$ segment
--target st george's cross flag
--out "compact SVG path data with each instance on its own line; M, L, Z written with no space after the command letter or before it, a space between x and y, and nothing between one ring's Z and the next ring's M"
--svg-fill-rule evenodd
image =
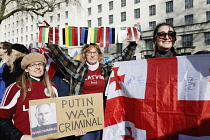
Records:
M106 91L108 94L105 113L105 126L103 134L103 140L205 140L210 139L210 72L210 55L196 55L192 56L182 56L176 57L156 58L152 59L120 62L115 63L108 84Z

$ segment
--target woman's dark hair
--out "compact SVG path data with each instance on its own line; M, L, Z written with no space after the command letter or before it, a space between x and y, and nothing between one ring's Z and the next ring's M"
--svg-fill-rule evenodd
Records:
M156 35L158 31L158 29L162 26L167 26L171 27L174 31L175 33L175 31L174 27L170 24L163 22L164 23L159 23L155 28L153 34L153 41L154 43L156 39ZM176 40L176 35L175 37L175 42Z

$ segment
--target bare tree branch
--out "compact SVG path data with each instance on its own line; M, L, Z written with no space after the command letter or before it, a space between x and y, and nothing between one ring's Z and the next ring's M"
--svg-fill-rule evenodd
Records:
M78 7L81 7L81 3L80 0L0 0L0 25L2 21L8 18L16 13L21 12L26 12L33 13L36 15L42 16L43 17L46 13L53 12L55 9L57 4L59 3L63 3L67 2L70 4L74 5Z

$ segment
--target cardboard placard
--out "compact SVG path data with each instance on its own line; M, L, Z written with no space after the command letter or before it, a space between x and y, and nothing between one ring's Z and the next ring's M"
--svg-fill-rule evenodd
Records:
M29 101L30 108L29 109L30 120L31 132L32 137L36 140L41 140L45 139L49 140L77 134L79 129L89 131L99 130L104 128L104 120L103 97L103 93L95 93L93 94L70 96L53 98L34 100Z

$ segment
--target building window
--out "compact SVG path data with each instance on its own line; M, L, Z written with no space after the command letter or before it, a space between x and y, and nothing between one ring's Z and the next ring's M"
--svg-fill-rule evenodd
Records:
M28 35L26 35L26 41L28 41Z
M145 40L146 46L146 48L144 49L149 50L153 50L153 41L151 40Z
M70 1L66 0L66 7L68 7L69 3L69 2Z
M109 4L109 10L113 10L113 1L110 1Z
M193 0L185 0L185 9L192 8L193 8Z
M65 11L65 18L68 19L68 11Z
M23 37L21 37L21 42L23 42Z
M101 17L99 18L98 19L98 26L102 26L102 17Z
M28 26L26 26L26 32L28 32Z
M23 28L21 28L21 33L23 33Z
M60 21L60 14L57 14L57 20Z
M33 16L31 16L31 20L33 23Z
M173 18L168 18L167 20L166 18L166 23L167 23L173 26Z
M31 34L31 40L33 40L33 34Z
M205 34L204 32L205 38L205 43L206 45L210 45L210 32L206 32Z
M50 16L50 23L53 23L53 16Z
M91 8L88 8L88 15L91 15Z
M151 21L153 22L149 22L149 30L154 30L156 26L156 21Z
M91 0L88 0L88 3L91 3Z
M173 1L170 1L166 2L166 13L174 12L173 11Z
M116 53L120 53L121 55L122 51L122 43L116 43Z
M91 20L88 20L88 27L91 27Z
M151 5L150 7L149 5L149 16L157 15L156 14L156 6L155 5Z
M60 3L57 4L58 8L59 10L60 8Z
M109 47L104 47L104 53L109 53Z
M33 25L31 25L31 31L33 31Z
M210 0L207 0L207 4L210 4Z
M109 24L113 24L113 15L109 15Z
M185 17L185 25L193 24L193 15L188 15L186 16Z
M134 9L134 17L135 19L140 18L140 8L136 9Z
M135 5L136 3L140 3L140 0L134 0Z
M126 12L121 12L121 22L126 21Z
M101 13L102 11L102 4L98 5L98 13Z
M125 7L126 5L126 0L121 0L121 7Z
M65 26L68 26L68 23L65 23Z
M193 35L189 34L191 35L183 35L182 38L182 46L185 47L192 47L193 45Z
M210 11L209 11L207 12L206 13L206 21L210 21Z

